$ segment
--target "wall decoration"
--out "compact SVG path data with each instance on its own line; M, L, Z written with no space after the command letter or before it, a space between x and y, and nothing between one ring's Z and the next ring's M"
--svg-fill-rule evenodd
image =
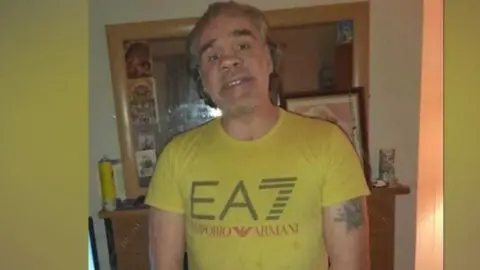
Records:
M326 92L333 91L335 85L334 84L334 67L331 65L325 65L320 68L319 73L319 91L322 92Z
M136 151L136 160L137 164L138 176L140 180L140 186L148 185L150 179L153 175L155 168L155 167L157 160L157 156L155 150L150 150Z
M138 133L137 140L137 150L143 151L144 150L156 150L156 137L154 131L141 131Z
M395 158L396 150L392 148L388 149L380 149L379 152L378 177L374 183L374 186L379 187L387 186L395 183L397 180L395 173Z
M134 79L148 77L152 77L152 62L151 49L149 43L145 41L134 41L130 42L124 42L125 55L125 59L126 73L128 79Z
M339 126L349 138L361 160L365 171L367 179L370 179L369 157L368 152L367 135L365 123L365 109L363 88L356 88L346 91L337 91L324 93L320 93L316 91L311 93L289 95L285 97L285 109L292 112L300 114L305 116L317 118L329 121Z
M156 104L155 83L153 78L141 78L143 79L129 80L128 83L128 97L130 112L131 121L133 125L141 125L156 124L158 119L157 115Z
M337 22L337 44L345 44L352 43L354 38L354 24L352 20L344 20Z

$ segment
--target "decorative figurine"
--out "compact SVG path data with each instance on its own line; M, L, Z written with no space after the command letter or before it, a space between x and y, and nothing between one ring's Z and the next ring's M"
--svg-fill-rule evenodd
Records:
M388 186L396 182L395 169L394 165L395 161L395 149L379 149L379 166L378 177L373 184L374 187L383 187Z

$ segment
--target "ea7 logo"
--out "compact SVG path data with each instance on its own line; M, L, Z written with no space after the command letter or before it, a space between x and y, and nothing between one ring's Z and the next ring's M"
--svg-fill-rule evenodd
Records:
M194 195L198 188L212 188L218 186L219 181L195 181L191 183L190 206L191 219L214 220L224 220L229 211L233 208L246 208L249 212L253 220L259 220L258 214L248 192L243 180L240 180L233 190L221 212L218 216L214 215L200 214L195 213L195 205L202 204L214 203L215 199L212 197L198 197ZM292 177L290 178L280 178L262 179L258 188L260 190L269 190L273 189L277 190L277 195L275 201L273 201L269 212L264 219L269 220L279 220L286 206L296 184L297 178Z

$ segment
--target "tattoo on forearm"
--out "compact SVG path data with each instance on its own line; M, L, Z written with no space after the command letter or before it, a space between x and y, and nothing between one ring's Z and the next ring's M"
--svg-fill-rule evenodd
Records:
M344 204L338 211L337 215L334 220L337 222L342 222L346 223L347 229L348 232L352 230L357 229L362 226L364 222L363 209L362 199L358 198L349 201Z

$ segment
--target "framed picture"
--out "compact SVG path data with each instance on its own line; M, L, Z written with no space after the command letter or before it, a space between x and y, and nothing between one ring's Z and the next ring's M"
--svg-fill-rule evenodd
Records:
M370 177L369 161L366 125L365 109L364 88L354 88L346 91L336 91L325 93L317 93L319 92L297 94L284 96L284 109L304 116L322 119L334 123L340 127L350 139L362 163L367 179Z

